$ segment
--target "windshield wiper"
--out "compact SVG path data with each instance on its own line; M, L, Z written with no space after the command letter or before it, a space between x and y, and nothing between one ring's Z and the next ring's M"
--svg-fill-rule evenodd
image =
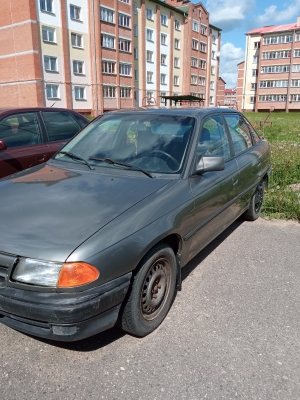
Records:
M75 160L82 161L92 170L96 169L95 168L91 166L89 162L83 158L73 153L66 151L60 151L56 154L62 154L67 156Z
M133 170L136 170L141 172L148 176L148 177L153 178L153 176L148 172L144 170L139 167L129 164L117 161L112 160L109 158L101 158L89 156L89 160L94 160L104 162L108 164L124 166Z

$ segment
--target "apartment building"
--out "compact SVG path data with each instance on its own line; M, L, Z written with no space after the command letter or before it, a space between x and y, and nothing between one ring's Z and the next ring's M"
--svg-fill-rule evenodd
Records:
M300 109L300 18L299 16L296 22L288 24L276 26L268 26L261 28L254 29L246 34L246 52L245 61L238 64L237 103L242 110L251 111L256 111L267 110L273 107L277 110L295 111Z
M232 89L225 89L224 92L224 105L230 107L235 107L236 105L237 98L236 94L237 92L236 88Z
M224 106L225 102L225 89L226 83L222 77L219 77L217 83L217 91L216 98L217 96L216 102L217 100L217 106Z
M71 108L83 113L101 114L107 110L147 105L163 105L162 96L171 95L191 94L202 97L205 105L216 105L216 91L219 73L220 29L209 24L209 14L201 3L194 4L189 1L165 0L3 0L0 18L0 107L33 106L64 107Z

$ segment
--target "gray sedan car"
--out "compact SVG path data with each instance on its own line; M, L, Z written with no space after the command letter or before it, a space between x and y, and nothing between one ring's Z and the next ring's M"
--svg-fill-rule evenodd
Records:
M181 290L181 270L196 254L240 216L252 221L259 217L271 169L268 143L261 139L243 115L235 110L215 108L204 109L131 110L108 113L92 122L46 163L0 180L0 322L25 333L61 341L72 341L86 338L118 324L124 331L139 337L145 336L158 327L167 314L177 290Z

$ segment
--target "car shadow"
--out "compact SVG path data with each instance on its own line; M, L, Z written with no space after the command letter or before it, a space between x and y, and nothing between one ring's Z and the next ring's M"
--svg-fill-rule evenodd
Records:
M39 338L29 335L28 336L46 344L68 350L79 352L89 352L98 350L122 338L127 334L115 327L95 335L89 338L74 342L60 342ZM229 227L194 257L182 270L182 282L186 279L200 263L204 261L216 248L242 224L244 220L238 219Z

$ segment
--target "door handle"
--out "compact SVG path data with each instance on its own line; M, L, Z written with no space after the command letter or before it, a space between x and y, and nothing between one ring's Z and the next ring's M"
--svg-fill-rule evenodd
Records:
M237 185L238 181L238 179L239 178L236 177L232 178L232 182L233 186Z
M39 158L37 158L35 159L39 162L41 162L45 161L46 155L45 154Z

